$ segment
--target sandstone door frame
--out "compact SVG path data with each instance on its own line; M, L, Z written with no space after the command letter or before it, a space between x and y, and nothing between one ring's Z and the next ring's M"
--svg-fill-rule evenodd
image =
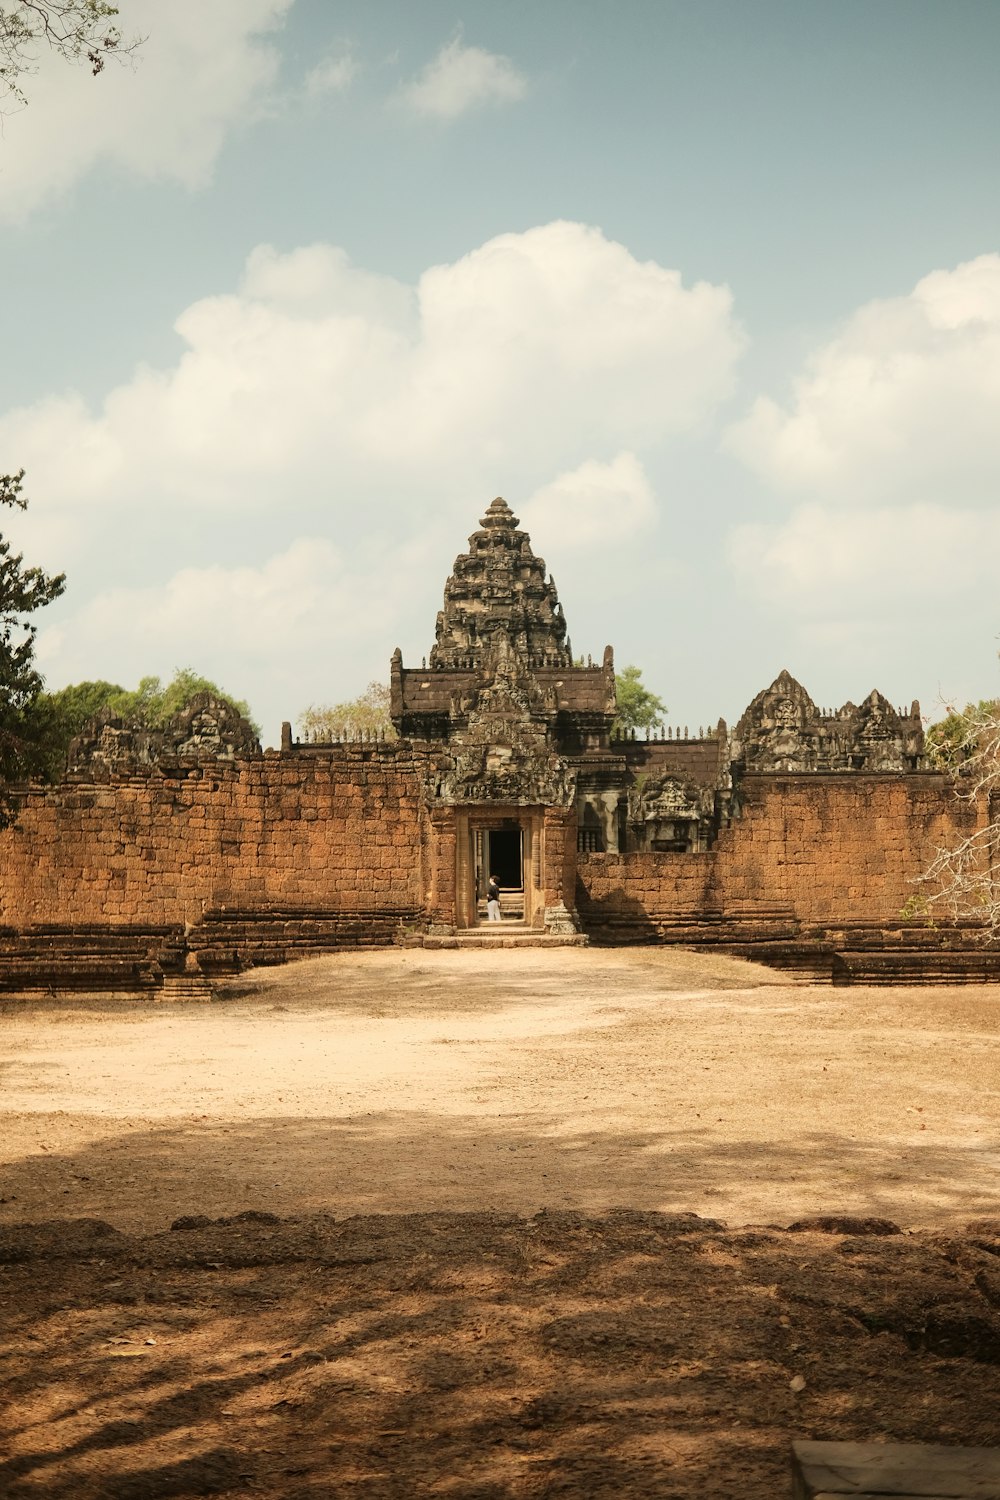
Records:
M544 814L543 808L491 805L457 810L456 846L455 915L456 926L460 928L475 927L478 921L476 880L477 872L477 838L484 853L489 830L521 831L521 865L524 899L524 924L530 927L535 913L540 910L541 866Z

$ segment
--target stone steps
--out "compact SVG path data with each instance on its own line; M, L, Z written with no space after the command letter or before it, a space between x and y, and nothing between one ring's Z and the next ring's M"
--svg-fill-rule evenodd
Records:
M402 946L432 949L463 949L467 951L500 948L508 949L521 948L584 947L588 945L587 935L580 933L547 933L531 929L506 930L499 924L491 924L490 930L471 929L452 935L424 934L405 939Z
M215 997L211 983L202 975L183 975L181 976L164 976L162 986L154 998L160 1003L181 1002L209 1002Z

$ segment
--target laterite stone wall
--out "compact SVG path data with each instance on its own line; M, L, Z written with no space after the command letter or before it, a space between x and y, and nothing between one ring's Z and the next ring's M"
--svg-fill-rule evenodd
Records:
M955 796L946 777L928 772L908 775L746 776L740 784L738 813L710 853L693 854L578 855L578 904L586 926L634 924L638 936L643 924L677 923L700 918L787 914L805 927L841 922L895 922L917 888L913 883L939 847L952 846L975 829L982 814Z
M0 835L0 925L19 928L40 923L197 923L204 908L287 906L333 910L412 910L424 907L423 846L418 768L409 749L388 744L260 756L245 760L149 768L123 779L97 784L70 783L28 796L18 826Z
M897 921L902 907L919 890L912 881L928 866L937 848L953 846L978 826L976 809L956 796L947 777L933 772L904 775L818 775L745 777L741 786L742 811L720 838L717 849L719 883L725 906L747 906L759 901L788 905L802 924L813 925L833 921Z

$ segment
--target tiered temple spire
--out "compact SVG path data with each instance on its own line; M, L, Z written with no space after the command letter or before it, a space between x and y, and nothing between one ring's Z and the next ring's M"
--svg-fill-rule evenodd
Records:
M469 552L459 555L445 587L444 607L437 617L436 642L430 657L431 668L454 668L481 661L484 654L506 640L518 655L556 665L572 666L565 621L553 581L547 578L544 560L534 556L527 533L519 529L519 520L500 496L492 501L478 529L469 539Z

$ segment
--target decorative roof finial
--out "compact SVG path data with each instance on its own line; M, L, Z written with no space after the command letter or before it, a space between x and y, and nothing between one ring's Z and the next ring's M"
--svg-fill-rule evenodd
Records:
M519 520L511 511L505 500L501 497L496 497L491 503L480 524L486 529L502 529L515 530L519 525Z

